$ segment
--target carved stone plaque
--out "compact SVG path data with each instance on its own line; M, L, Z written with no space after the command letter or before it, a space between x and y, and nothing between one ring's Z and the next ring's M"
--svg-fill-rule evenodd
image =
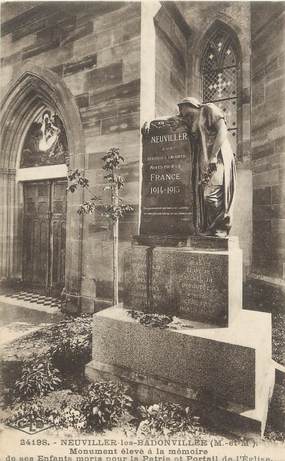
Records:
M181 248L177 249L161 248L155 248L153 252L152 285L152 308L154 312L158 311L163 312L171 310L180 317L203 322L216 324L222 326L226 325L228 320L228 287L229 283L228 278L228 253L224 252L213 252L191 251Z
M188 235L193 233L192 212L192 194L191 177L192 173L190 145L187 130L179 116L163 120L153 120L150 124L149 130L143 133L143 151L142 202L140 235Z
M124 263L124 307L131 309L148 310L149 306L149 281L148 270L149 264L148 259L148 247L142 246L136 246L125 252Z
M237 248L232 248L228 250L194 249L187 247L166 247L135 245L126 253L124 272L125 276L124 285L124 306L129 309L134 309L152 313L161 313L202 323L225 327L240 313L241 305L242 281L241 264L241 251Z

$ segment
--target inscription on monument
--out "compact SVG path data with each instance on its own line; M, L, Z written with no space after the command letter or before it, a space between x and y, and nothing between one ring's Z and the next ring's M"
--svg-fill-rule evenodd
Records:
M192 214L191 161L190 145L186 128L179 116L163 120L153 120L150 124L149 130L143 130L143 167L142 190L142 205L140 235L188 235L193 233Z
M199 251L181 247L154 247L138 245L134 245L126 254L124 271L125 277L124 304L126 308L139 310L147 312L157 312L204 323L216 325L222 327L228 324L228 310L234 306L229 306L229 288L230 280L228 276L229 270L229 256L227 251Z
M194 251L189 252L182 249L173 250L158 248L154 250L153 258L152 281L152 307L154 311L168 312L172 310L180 317L198 321L219 324L221 327L227 323L228 300L228 280L227 276L228 270L227 255L222 253L216 254L210 252L202 254ZM171 287L167 288L169 284L169 280L172 280Z
M136 246L135 249L131 249L125 252L124 265L124 306L129 309L148 310L149 302L148 273L149 261L148 248L144 246Z

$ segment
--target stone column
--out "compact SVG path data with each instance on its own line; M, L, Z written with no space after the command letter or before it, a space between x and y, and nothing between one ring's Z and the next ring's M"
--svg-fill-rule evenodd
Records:
M141 77L140 100L140 126L142 127L145 122L155 119L155 69L156 35L154 19L161 7L160 1L141 1ZM142 156L142 147L140 147L140 164L139 169L140 173L140 177L139 181L140 185L139 189L141 190L142 181L141 174L142 166L141 162ZM141 215L140 208L139 210L139 218ZM138 207L141 208L141 200ZM139 229L140 227L140 221L139 223Z
M16 170L10 168L8 169L7 200L7 276L10 280L15 278L14 266L15 264L15 238L16 206L16 180L15 182L16 174Z
M141 4L141 96L140 100L141 110L141 125L147 120L152 120L155 116L155 55L156 49L155 45L156 35L154 20L155 17L161 7L160 1L143 1Z
M66 300L67 304L66 309L71 312L76 312L80 309L81 299L82 267L82 256L83 234L83 217L78 215L77 210L84 199L82 190L78 190L75 194L68 193L67 200L66 233L67 236L66 241L65 277ZM84 169L84 153L76 154L76 168ZM74 169L74 154L70 154L70 158L71 170Z
M8 180L7 169L1 168L0 173L0 201L1 199L0 206L0 279L5 279L7 275L6 272L6 263L7 241L7 184Z
M0 279L5 280L14 279L19 275L16 270L15 258L17 241L16 225L17 219L16 208L16 183L15 179L17 170L9 168L2 168L0 172L0 192L1 196L0 213L0 233L1 237L0 254Z

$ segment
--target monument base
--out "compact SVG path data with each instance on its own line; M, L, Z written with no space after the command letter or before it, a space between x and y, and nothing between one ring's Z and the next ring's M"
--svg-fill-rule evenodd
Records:
M204 328L191 325L190 321L175 322L165 329L146 327L131 317L127 310L120 307L111 307L94 315L93 340L93 359L86 367L86 376L92 381L111 379L131 385L135 398L144 403L171 401L185 403L190 401L196 405L209 403L216 405L217 417L219 422L235 433L264 433L269 403L274 388L275 371L271 356L271 314L248 311L242 311L230 328Z
M168 315L177 315L178 317L222 327L228 326L240 312L242 304L242 253L239 247L237 238L220 239L213 237L188 236L187 245L170 246L164 245L156 247L157 243L163 244L163 238L158 236L151 246L138 244L133 244L131 249L125 252L124 277L124 303L125 307L146 312L158 312ZM164 243L170 243L167 239Z
M133 236L133 242L142 245L154 247L159 246L169 246L180 247L186 246L193 249L216 250L227 250L238 246L238 237L228 237L222 238L213 236L197 235L183 235L179 234L175 235L155 235L141 234Z

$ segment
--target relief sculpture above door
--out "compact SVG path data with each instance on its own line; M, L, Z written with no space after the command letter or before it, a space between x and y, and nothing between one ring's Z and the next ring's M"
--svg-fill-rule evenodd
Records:
M64 127L62 122L58 115L46 109L37 119L33 121L27 133L23 147L20 166L21 168L59 164L65 164L68 150L67 145L67 140Z

